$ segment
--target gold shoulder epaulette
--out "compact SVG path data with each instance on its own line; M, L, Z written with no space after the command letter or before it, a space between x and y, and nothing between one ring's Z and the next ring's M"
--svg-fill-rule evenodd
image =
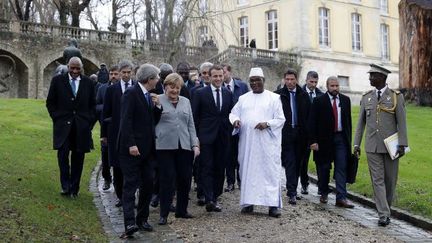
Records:
M371 90L367 91L365 93L364 92L362 96L364 96L372 92L374 90Z
M390 91L393 92L398 95L402 93L398 90L391 89L389 88Z

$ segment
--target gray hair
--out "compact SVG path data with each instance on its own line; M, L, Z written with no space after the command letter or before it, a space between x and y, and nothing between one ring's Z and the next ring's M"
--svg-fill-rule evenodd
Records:
M201 74L204 68L208 68L210 69L213 65L214 64L209 62L205 62L201 64L199 68L199 71Z
M149 79L156 78L160 72L159 68L151 64L150 64L147 63L140 66L136 73L136 80L141 83L147 83Z
M68 63L68 67L71 63L79 64L82 69L83 65L83 64L80 58L75 56L71 58L70 58Z
M120 72L123 69L128 68L133 69L134 65L128 60L123 60L122 61L121 60L119 64L118 64Z
M338 81L338 78L335 76L331 76L327 78L326 85L328 85L330 81Z

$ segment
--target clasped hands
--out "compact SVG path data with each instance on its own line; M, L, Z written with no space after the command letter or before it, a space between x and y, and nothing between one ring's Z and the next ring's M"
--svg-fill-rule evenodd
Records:
M268 127L267 122L262 122L258 123L255 127L255 129L263 130L268 128L269 126ZM241 123L240 120L235 120L233 124L234 128L239 128L241 127Z

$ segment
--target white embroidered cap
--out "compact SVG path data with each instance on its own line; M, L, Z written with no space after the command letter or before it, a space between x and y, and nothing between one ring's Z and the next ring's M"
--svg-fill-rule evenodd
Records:
M263 70L259 67L253 67L255 68L251 68L249 76L249 78L252 77L260 77L264 78Z

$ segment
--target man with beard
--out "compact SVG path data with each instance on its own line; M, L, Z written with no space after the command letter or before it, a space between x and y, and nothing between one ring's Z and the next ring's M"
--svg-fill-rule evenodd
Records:
M350 153L352 132L351 113L351 103L349 97L339 93L339 83L337 77L332 76L327 79L327 93L314 99L308 121L308 130L310 149L314 151L314 159L319 167L318 171L319 183L318 187L321 192L320 202L325 204L328 200L328 194L330 190L328 186L330 178L331 161L334 161L334 175L336 183L336 207L353 208L354 206L347 201L346 178L347 164Z

